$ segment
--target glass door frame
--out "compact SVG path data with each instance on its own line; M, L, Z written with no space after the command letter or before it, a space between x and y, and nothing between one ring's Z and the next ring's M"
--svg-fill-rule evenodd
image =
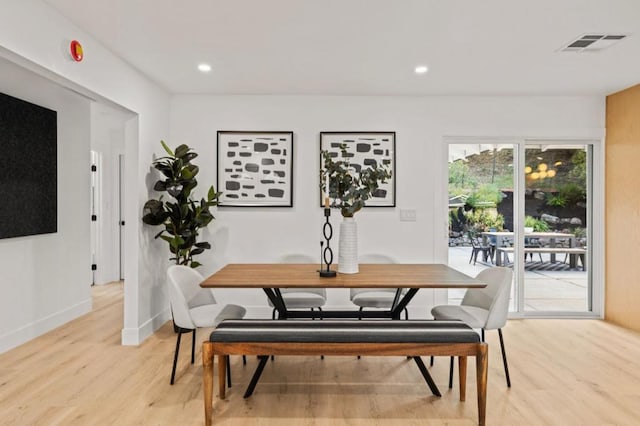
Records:
M587 227L589 246L587 257L587 271L590 275L589 282L590 310L581 312L563 311L534 312L524 310L524 262L514 262L515 310L509 313L509 318L604 318L604 273L605 267L604 234L604 148L602 140L590 138L581 139L573 138L546 138L464 137L444 137L447 162L450 145L463 144L482 144L511 145L513 149L513 186L515 190L513 211L514 235L514 259L522 258L518 253L523 253L524 249L525 185L525 151L527 146L551 144L556 145L581 145L590 146L587 150ZM444 205L443 213L448 215L448 204ZM447 177L443 182L449 182Z
M517 292L517 316L528 318L604 318L604 273L605 267L604 244L604 153L602 140L592 139L534 138L526 138L518 142L518 155L514 155L514 162L517 162L517 176L514 176L514 184L518 189L514 210L517 214L517 220L513 223L518 223L516 233L516 251L522 253L524 249L525 183L524 173L525 163L525 149L534 145L545 145L545 144L574 146L578 145L587 147L587 239L589 246L586 257L588 280L588 299L589 310L581 312L569 311L524 311L524 262L518 262L517 272L515 269Z

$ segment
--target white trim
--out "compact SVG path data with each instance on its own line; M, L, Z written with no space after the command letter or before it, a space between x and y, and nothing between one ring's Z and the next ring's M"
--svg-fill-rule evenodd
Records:
M514 204L513 208L514 244L515 249L514 256L514 264L517 268L514 267L514 279L516 302L515 311L525 319L527 315L524 308L525 304L525 266L519 254L524 252L524 219L526 215L525 204L526 180L524 177L524 171L526 164L526 140L523 139L518 141L514 148L513 156L515 165L513 171L514 188L518 191L513 193L513 200Z
M9 350L25 343L66 323L92 311L92 299L90 298L33 322L23 326L0 337L0 354Z
M127 346L136 346L153 334L168 321L171 319L170 309L167 308L156 315L137 328L123 328L121 331L121 344Z
M592 246L591 255L591 265L590 265L592 285L592 312L600 318L604 320L605 308L605 270L606 268L605 237L605 141L604 138L599 141L593 143L592 182L592 193L590 199L591 204L590 209L592 216L591 225L591 241L598 244L589 244Z

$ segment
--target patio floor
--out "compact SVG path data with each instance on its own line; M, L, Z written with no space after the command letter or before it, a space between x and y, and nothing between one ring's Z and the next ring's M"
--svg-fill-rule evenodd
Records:
M571 269L568 264L562 262L563 257L559 255L556 263L551 263L549 254L542 254L542 263L536 254L532 262L528 256L525 265L525 294L524 305L525 311L536 312L588 312L588 273L579 268ZM457 247L449 247L449 266L469 275L474 276L483 269L493 266L493 264L479 261L474 265L469 263L471 252L471 247L455 246ZM465 290L450 290L449 295L449 303L460 303ZM512 287L512 301L511 310L514 310L513 297L514 291Z

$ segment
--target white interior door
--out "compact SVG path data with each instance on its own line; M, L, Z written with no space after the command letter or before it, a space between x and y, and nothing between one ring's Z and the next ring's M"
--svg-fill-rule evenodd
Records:
M91 182L90 210L91 250L92 285L96 284L96 274L97 264L100 252L100 239L101 234L98 220L99 216L98 214L100 203L100 177L98 172L101 156L101 154L92 150L90 154Z

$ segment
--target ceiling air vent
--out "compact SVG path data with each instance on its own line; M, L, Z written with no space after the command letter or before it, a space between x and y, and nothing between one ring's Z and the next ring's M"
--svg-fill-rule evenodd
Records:
M609 47L628 36L627 34L585 34L574 40L567 45L562 47L559 51L566 52L575 52L598 51L604 50Z

